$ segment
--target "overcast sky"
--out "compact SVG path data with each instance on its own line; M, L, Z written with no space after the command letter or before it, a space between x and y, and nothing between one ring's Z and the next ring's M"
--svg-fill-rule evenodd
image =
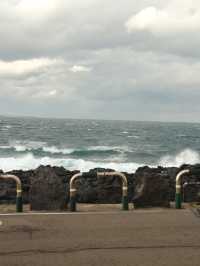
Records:
M0 0L0 114L76 118L115 119L178 121L200 121L200 0L194 0L64 0Z

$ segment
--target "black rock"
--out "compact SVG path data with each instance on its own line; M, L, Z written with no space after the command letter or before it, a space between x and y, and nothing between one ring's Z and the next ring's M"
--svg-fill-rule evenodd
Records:
M126 175L128 182L128 195L129 201L133 200L136 207L161 206L168 206L170 201L174 201L175 193L175 181L177 173L181 170L186 169L190 169L190 174L182 177L182 185L186 182L191 183L200 182L200 164L196 165L184 165L179 168L175 167L171 167L165 168L161 167L153 168L146 167L138 168L135 174L133 173L123 173ZM65 209L66 204L69 200L69 184L71 177L80 171L69 171L61 167L41 166L35 170L25 171L11 171L6 174L13 174L18 176L22 182L23 194L23 203L30 203L33 210L60 210ZM120 203L122 195L122 184L121 179L117 176L109 176L97 177L96 172L99 171L114 171L111 169L96 168L91 170L82 177L76 180L77 196L78 203ZM16 199L16 183L12 180L6 180L0 179L0 203L14 203ZM200 185L188 185L182 192L186 201L189 202L200 201Z
M169 184L169 177L164 169L159 167L160 168L154 168L144 167L138 169L135 174L135 190L134 194L133 201L135 207L154 207L152 206L169 207L170 205Z
M15 203L16 201L16 183L14 180L10 179L5 179L7 180L1 179L0 180L0 203ZM29 171L15 170L3 174L16 175L20 179L22 183L22 187L23 193L22 195L23 199L23 203L28 203L29 201L29 197L30 181L31 175L32 177L34 173L35 172L31 170ZM1 171L2 174L4 173Z
M77 198L78 202L85 203L120 203L122 199L122 182L120 177L115 175L111 176L105 176L97 177L96 174L92 175L91 173L96 173L94 172L98 169L94 169L89 171L90 172L84 174L84 177L79 178L76 183L77 191ZM133 196L133 190L134 176L135 175L131 174L124 173L126 176L128 180L129 188L128 192L129 198L129 200L131 200ZM114 170L110 169L101 169L103 168L97 170L100 172L111 172Z
M41 166L34 171L34 176L31 177L30 191L29 195L30 199L31 210L62 210L66 208L66 204L68 192L67 186L64 184L67 174L64 168L45 166Z
M186 202L200 202L200 164L192 165L188 165L184 164L179 170L187 169L191 172L188 174L183 176L182 181L181 179L182 186L182 190L183 200Z

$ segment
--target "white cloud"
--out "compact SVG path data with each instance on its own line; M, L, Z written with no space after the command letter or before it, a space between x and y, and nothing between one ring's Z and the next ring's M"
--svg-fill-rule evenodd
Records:
M41 88L37 90L32 93L31 98L32 100L36 99L34 100L42 100L47 99L45 100L55 99L57 100L60 96L61 94L62 96L62 91L56 89L50 90L46 87L41 87Z
M42 58L38 58L40 59L19 60L9 62L1 60L0 61L0 76L20 76L20 75L32 73L37 71L51 66L59 63L60 61L56 59Z
M54 0L20 0L16 6L16 11L19 16L25 17L29 19L33 19L43 18L53 13L56 9L60 1Z
M154 34L171 34L176 33L174 34L180 33L195 32L200 29L200 2L195 0L190 1L182 0L171 0L164 8L160 9L153 6L144 8L144 9L130 17L125 24L126 27L129 32L140 31L148 31Z
M57 90L53 90L49 92L49 96L55 96L57 94Z
M91 72L92 69L89 67L79 65L75 65L69 69L70 71L75 73L78 72Z
M119 0L114 3L112 0L0 0L0 112L11 106L6 103L11 100L14 113L21 109L21 113L27 113L22 104L33 105L30 111L33 115L43 113L70 117L97 116L119 118L125 118L123 110L127 110L127 117L148 119L151 112L153 119L160 113L165 116L173 108L172 119L179 111L185 98L189 106L188 112L193 113L200 108L198 103L200 82L200 66L199 62L200 52L200 41L199 28L200 0L127 0L125 5L123 0ZM127 34L126 28L130 32L135 34ZM165 110L161 110L163 106L167 106ZM124 24L127 21L125 30Z

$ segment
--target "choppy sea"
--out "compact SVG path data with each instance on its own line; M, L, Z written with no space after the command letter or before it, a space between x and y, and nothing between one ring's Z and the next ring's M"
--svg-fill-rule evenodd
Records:
M110 168L121 171L133 172L140 166L146 165L153 166L178 166L184 163L200 163L200 124L190 123L171 123L149 122L119 121L83 120L58 119L22 118L4 117L0 117L0 169L7 171L15 169L22 169L24 170L33 169L41 165L64 166L66 169L86 171L92 168L99 167Z

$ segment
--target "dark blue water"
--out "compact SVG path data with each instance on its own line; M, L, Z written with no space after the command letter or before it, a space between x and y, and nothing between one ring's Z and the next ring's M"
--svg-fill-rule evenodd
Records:
M0 117L0 168L4 170L19 169L28 169L35 168L41 164L61 165L69 169L87 170L94 167L108 167L120 170L132 172L138 167L142 165L150 165L177 166L183 163L196 163L200 162L200 124L147 122L121 121L78 120L60 119L17 118L5 117Z

